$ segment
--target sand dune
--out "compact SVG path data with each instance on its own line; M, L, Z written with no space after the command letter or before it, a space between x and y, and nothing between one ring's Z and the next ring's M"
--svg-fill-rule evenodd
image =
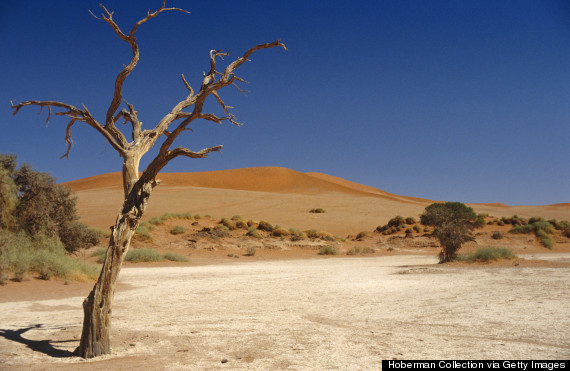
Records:
M161 173L158 177L162 184L154 190L144 219L170 212L175 213L187 212L209 214L215 217L230 217L237 214L249 219L266 220L287 227L307 229L314 228L342 236L373 229L396 215L417 217L432 200L397 195L322 173L303 173L279 167L260 167L206 172L184 173ZM77 193L79 214L84 223L104 228L112 225L122 202L122 180L120 173L109 173L64 183ZM524 217L541 216L548 218L570 219L570 204L539 206L508 206L500 203L472 204L476 211L500 217L517 214ZM313 208L324 208L327 212L323 214L312 214L307 211Z

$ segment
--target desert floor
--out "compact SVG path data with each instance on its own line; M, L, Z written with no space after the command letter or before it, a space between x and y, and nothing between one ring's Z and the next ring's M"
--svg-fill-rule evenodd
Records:
M143 367L148 370L211 369L379 369L382 359L568 359L570 355L569 318L570 294L568 265L527 265L510 262L506 265L437 265L435 256L403 255L399 256L315 258L311 259L225 262L195 266L159 267L124 267L113 307L112 355L86 361L69 355L78 344L82 319L81 304L92 284L33 281L7 285L6 289L21 287L20 294L0 296L0 369L21 370L131 369ZM526 257L570 262L570 254L533 254ZM31 286L37 294L30 298Z

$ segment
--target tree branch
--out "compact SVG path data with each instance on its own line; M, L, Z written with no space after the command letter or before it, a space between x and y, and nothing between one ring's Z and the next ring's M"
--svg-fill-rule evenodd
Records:
M106 115L105 126L118 142L126 144L126 140L121 132L114 125L117 117L115 114L122 100L122 93L124 81L130 74L136 66L139 60L139 49L136 41L135 34L139 26L151 19L155 17L162 12L171 10L180 11L186 13L190 12L177 8L166 8L164 0L160 9L154 12L149 11L147 16L136 23L132 28L128 36L123 32L112 18L113 13L108 11L103 5L100 5L104 12L101 18L95 17L108 23L118 36L124 41L128 42L132 50L132 55L130 63L123 68L116 78L114 92L112 100ZM140 136L140 129L138 133Z
M69 145L66 152L62 157L68 158L71 146L71 136L70 132L73 125L76 121L84 122L95 129L104 136L114 149L121 155L123 155L125 150L123 143L118 143L108 130L97 122L85 106L83 106L83 110L66 103L55 101L26 101L15 105L11 101L11 107L14 111L12 115L16 115L23 106L40 106L40 113L44 106L48 106L49 112L46 123L48 123L51 113L51 108L53 107L65 109L67 111L56 112L55 114L59 116L67 116L72 120L67 124L65 141Z

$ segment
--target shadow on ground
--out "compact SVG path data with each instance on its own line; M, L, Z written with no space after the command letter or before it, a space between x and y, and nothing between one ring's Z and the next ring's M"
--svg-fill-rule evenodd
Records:
M53 344L61 343L74 342L78 340L64 340L60 341L42 340L31 340L24 337L22 335L31 330L45 329L42 324L37 324L32 326L16 330L10 330L0 329L0 336L12 341L20 343L25 345L33 351L39 352L55 358L73 357L73 353L67 350L59 349ZM64 329L64 326L59 328Z

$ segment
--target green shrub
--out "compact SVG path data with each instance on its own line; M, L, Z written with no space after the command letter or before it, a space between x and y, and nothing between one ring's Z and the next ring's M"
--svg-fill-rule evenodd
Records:
M258 229L251 227L253 228L249 228L247 233L245 234L248 236L260 239L262 238L262 235L260 234Z
M421 233L423 231L421 227L422 226L420 226L417 224L416 223L413 227L413 230L418 233Z
M308 211L311 213L326 213L326 210L325 210L321 208L315 208Z
M355 239L357 240L361 240L369 235L368 232L364 231L361 231L363 232L359 232L356 236Z
M188 260L187 258L178 254L172 253L173 252L168 252L163 255L163 258L166 260L178 262L187 262Z
M243 229L248 229L249 227L247 222L243 220L238 220L235 222L236 228Z
M142 248L138 249L132 249L128 251L125 257L125 261L134 262L134 263L143 262L157 262L165 260L161 254L154 250L149 248Z
M308 238L314 239L319 237L319 233L316 229L312 229L310 230L306 230L305 232Z
M387 225L389 227L400 227L405 225L406 224L405 219L401 216L397 216L391 219L390 219Z
M491 236L494 239L502 239L504 237L502 233L498 231L494 231Z
M262 230L269 231L267 232L272 232L274 229L274 227L269 223L265 221L260 221L257 227L257 229Z
M224 225L220 224L218 224L214 229L209 232L210 236L214 238L221 238L228 237L230 234L229 228Z
M534 222L532 225L535 231L541 230L547 233L552 233L554 229L553 225L546 221L536 221L538 222Z
M531 233L534 229L534 227L532 225L528 224L524 225L517 225L510 230L509 229L509 233L518 234L527 234Z
M488 261L502 259L511 259L516 257L509 249L502 247L485 247L477 249L474 253L466 255L461 255L457 256L456 261Z
M254 256L256 252L256 248L253 246L248 246L246 250L246 252L245 256Z
M239 215L236 215L232 216L231 220L238 221L238 220L242 220L242 217Z
M230 219L222 218L220 222L218 222L222 225L226 226L228 229L229 230L235 230L236 228L236 223L235 221Z
M148 242L153 241L153 238L150 232L150 231L155 228L150 224L144 223L144 222L139 225L133 236L135 240Z
M360 251L360 247L356 246L354 246L354 247L349 250L348 250L346 254L349 255L355 255L359 254L361 250Z
M317 234L318 237L324 240L329 241L334 241L335 239L333 235L327 232L323 231L319 231Z
M177 225L170 230L170 233L173 235L183 234L186 233L186 229L183 226Z
M272 231L272 235L276 237L284 237L290 235L290 233L286 230L280 227L277 227Z
M416 222L415 218L411 217L407 217L406 219L405 217L405 224L409 225L413 225L417 223Z
M291 235L291 240L294 241L304 240L308 238L306 233L294 228L290 228L289 231Z
M0 256L0 267L2 267L2 275L12 271L13 277L17 282L23 280L27 274L37 274L39 278L46 279L53 277L64 279L79 280L91 280L96 278L99 272L99 267L87 263L80 259L68 255L66 249L57 236L47 236L42 233L32 236L22 231L15 233L10 233L6 231L0 231L0 242L2 250Z
M542 229L538 229L536 230L535 231L536 235L540 242L543 246L549 249L553 249L553 242L552 240L546 231Z
M413 233L413 230L411 228L407 228L405 231L405 234L408 235Z
M320 249L318 253L320 255L337 255L339 251L332 246L328 245L321 248Z

